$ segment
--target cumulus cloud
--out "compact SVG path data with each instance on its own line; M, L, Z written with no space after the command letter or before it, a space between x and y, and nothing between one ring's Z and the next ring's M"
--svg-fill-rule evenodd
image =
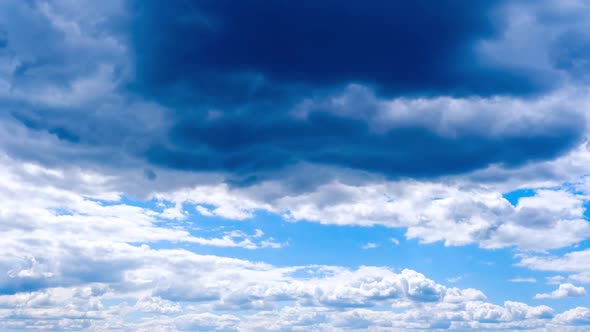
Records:
M0 316L9 317L19 313L18 319L2 320L2 328L9 328L33 322L48 328L71 328L82 327L93 329L118 326L136 329L141 324L123 319L123 315L135 312L156 313L163 316L141 323L152 328L159 326L174 326L180 329L212 330L219 329L277 329L304 326L326 329L334 328L393 327L413 326L424 328L438 326L477 327L494 329L498 326L541 326L550 322L554 312L546 306L531 307L522 303L506 302L502 307L485 302L485 295L476 289L447 288L414 271L406 270L396 273L386 268L364 267L354 270L332 266L321 267L328 275L307 279L291 276L300 267L282 268L240 260L200 255L181 250L160 250L126 245L104 244L100 249L89 243L75 243L70 246L72 261L61 261L66 270L75 266L74 276L89 268L94 271L99 268L92 260L99 252L110 267L108 275L89 277L88 284L67 288L52 287L35 291L1 296L0 303L8 304L0 312ZM55 278L58 283L68 283L67 271L57 271ZM404 311L379 309L393 304ZM135 304L128 304L125 299L139 297ZM223 314L230 309L240 316ZM55 320L65 315L69 318L65 321ZM77 303L72 303L78 296L82 299ZM58 306L65 300L68 306Z
M263 237L264 233L258 230L253 234L247 234L243 232L228 232L220 238L214 238L191 235L188 228L159 227L158 223L176 221L185 217L181 204L176 204L169 208L145 208L123 203L119 192L113 192L108 187L109 178L95 173L79 170L75 172L66 172L44 168L33 164L20 165L8 156L0 156L3 163L0 167L2 210L0 217L0 230L10 235L8 242L29 239L32 245L40 245L56 236L63 239L74 236L79 241L105 238L125 242L181 241L213 246L242 247L250 249L263 248L278 248L283 245L270 238ZM27 259L29 267L17 273L33 273L41 262ZM69 182L77 182L78 189L59 188Z
M583 307L577 307L566 311L560 314L556 315L555 320L560 323L564 324L577 325L590 325L590 309Z
M444 286L411 269L396 271L386 267L366 266L351 268L336 266L276 266L239 259L199 254L183 249L160 249L155 245L137 243L195 241L196 237L179 227L167 228L161 212L120 202L117 193L106 192L98 175L85 177L97 185L87 187L81 182L79 191L93 190L96 197L111 198L110 204L87 198L76 190L68 190L50 185L53 177L85 179L79 174L71 174L34 165L20 166L5 158L1 179L4 183L2 212L3 255L0 264L7 273L0 278L0 328L10 330L21 328L73 330L121 329L248 330L259 329L266 330L295 328L325 330L347 328L438 328L465 329L532 328L552 324L554 313L552 308L508 301L502 305L490 304L480 290ZM252 233L228 232L223 241L257 241L261 247L266 236L261 229ZM25 183L35 177L48 177L48 182L32 191ZM127 225L116 233L110 223ZM148 317L138 321L129 317ZM27 202L28 210L18 205ZM172 217L167 222L178 222Z
M231 315L217 315L209 313L203 313L199 314L190 314L181 316L175 319L175 324L178 329L182 331L238 331L237 326L240 320L238 317Z
M565 284L560 284L558 288L550 293L544 293L536 294L534 298L537 299L552 299L570 297L581 297L586 295L586 291L584 287L577 287L572 284L567 283Z
M179 313L183 311L180 304L175 302L164 300L158 297L154 297L146 296L146 297L139 299L134 306L137 311L150 313L169 314Z
M234 211L221 215L228 218L241 220L259 211L266 211L283 215L286 219L316 221L324 224L399 227L407 228L406 237L410 239L416 238L425 243L444 241L445 245L453 246L476 243L485 248L500 248L514 246L524 249L539 250L559 248L577 243L590 236L590 224L585 220L584 211L585 195L571 192L567 187L535 190L535 196L521 198L515 207L503 197L501 192L495 192L484 186L466 185L456 180L445 184L427 181L384 181L360 185L336 181L318 186L315 190L296 194L290 193L281 181L268 181L244 188L232 188L226 185L203 186L166 193L159 193L156 197L176 202L185 202L198 205L204 204L214 206L210 211Z

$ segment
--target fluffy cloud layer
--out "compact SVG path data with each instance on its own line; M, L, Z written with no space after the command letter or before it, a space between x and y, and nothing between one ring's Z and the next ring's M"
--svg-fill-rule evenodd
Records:
M86 328L91 329L120 329L221 330L314 330L383 328L411 329L532 329L554 324L583 325L584 313L578 309L555 316L552 308L508 301L502 306L488 303L483 293L474 289L447 288L409 269L397 273L385 268L367 267L351 270L333 266L309 266L281 268L239 260L199 255L182 250L154 250L146 246L138 247L105 241L85 242L55 243L66 254L60 265L67 267L50 275L14 274L13 279L53 278L54 286L0 296L0 313L3 329L40 328L61 330ZM305 272L306 277L293 277L296 272ZM108 272L101 275L95 273L107 267ZM43 260L43 253L39 251L36 259Z
M406 269L397 272L386 267L364 266L354 269L335 266L294 266L280 267L237 259L201 255L182 249L158 249L158 242L181 242L231 246L242 245L246 248L270 246L272 239L264 239L261 230L253 234L229 234L218 240L196 237L187 231L188 224L175 224L183 214L169 212L176 204L157 195L163 207L142 208L122 202L117 194L106 189L107 179L97 174L64 172L33 165L20 165L5 156L1 175L3 186L1 224L3 257L0 264L6 273L0 279L0 313L2 329L98 330L102 329L147 330L274 330L393 329L479 329L533 329L551 326L575 326L585 324L584 307L557 314L549 307L508 301L501 305L489 303L482 291L443 286L415 271ZM80 190L66 190L53 185L54 177L66 179L76 177ZM31 190L30 181L42 184ZM234 237L248 237L236 243Z
M360 186L347 184L337 181L319 186L315 191L281 196L287 190L277 181L269 181L243 189L232 189L225 185L205 186L157 195L159 199L196 204L199 212L231 219L245 219L251 217L255 211L266 211L283 214L286 219L314 221L326 224L400 227L407 228L406 238L419 238L424 244L443 240L446 245L462 245L477 243L484 248L497 248L517 246L523 249L543 250L563 247L578 243L590 236L590 225L584 218L586 195L577 194L566 188L538 189L533 197L524 197L514 206L498 192L492 192L489 188L450 182L446 184L414 181L388 182L384 181ZM215 208L204 210L199 204L211 205Z

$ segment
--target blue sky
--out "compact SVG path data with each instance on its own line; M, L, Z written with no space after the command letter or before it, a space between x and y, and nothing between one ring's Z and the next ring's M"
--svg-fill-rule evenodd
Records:
M590 79L590 5L584 0L370 1L135 1L9 0L0 2L0 216L0 331L21 331L588 331L590 327L590 166L589 134Z

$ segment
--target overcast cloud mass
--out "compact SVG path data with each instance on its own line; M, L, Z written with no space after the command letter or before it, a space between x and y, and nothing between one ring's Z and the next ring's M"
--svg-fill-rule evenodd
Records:
M76 1L8 0L0 2L0 312L0 331L590 331L590 5L586 0L297 1L155 0Z

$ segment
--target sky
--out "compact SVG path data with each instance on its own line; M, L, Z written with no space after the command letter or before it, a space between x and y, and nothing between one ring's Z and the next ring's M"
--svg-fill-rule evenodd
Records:
M0 331L590 331L590 3L584 0L296 1L156 0L0 0Z

